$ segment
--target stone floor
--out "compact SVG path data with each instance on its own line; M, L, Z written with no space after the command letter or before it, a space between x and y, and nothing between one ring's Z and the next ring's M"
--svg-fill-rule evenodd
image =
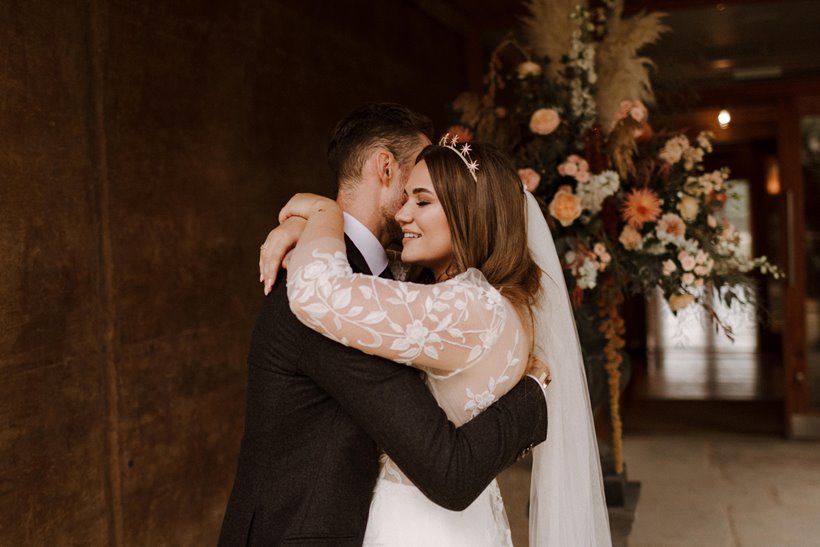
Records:
M629 543L630 547L683 546L820 546L820 442L787 441L774 437L702 434L635 436L625 438L625 458L629 467L629 479L642 482L642 490ZM529 484L528 462L521 462L499 477L513 533L514 544L518 547L527 545L526 507Z

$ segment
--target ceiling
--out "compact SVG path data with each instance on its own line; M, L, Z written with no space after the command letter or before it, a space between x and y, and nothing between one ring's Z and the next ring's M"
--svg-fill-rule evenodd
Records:
M720 2L700 0L658 1L626 0L625 13L632 14L642 10L666 12L665 23L672 28L656 45L648 47L644 53L651 57L658 67L657 78L661 80L684 81L696 87L713 86L738 81L807 78L820 78L820 0L779 1L727 0ZM445 10L450 21L458 20L461 31L467 26L479 33L485 46L490 47L509 31L517 27L519 18L527 13L523 0L416 0L425 9L437 3L440 16Z

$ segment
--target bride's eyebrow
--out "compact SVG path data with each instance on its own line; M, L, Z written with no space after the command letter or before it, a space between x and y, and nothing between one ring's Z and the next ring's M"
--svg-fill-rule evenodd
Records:
M420 187L412 189L412 193L413 195L417 195L423 193L434 195L432 191L426 188Z

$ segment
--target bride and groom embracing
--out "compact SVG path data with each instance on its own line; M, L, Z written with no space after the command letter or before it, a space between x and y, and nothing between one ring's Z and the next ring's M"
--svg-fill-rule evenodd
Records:
M254 330L249 356L246 421L236 476L219 539L219 545L279 545L490 546L511 545L511 537L495 475L535 447L530 506L530 545L566 546L610 545L599 462L579 345L563 275L549 230L534 198L524 190L509 159L490 146L467 145L449 137L432 146L430 120L397 104L367 104L339 122L329 145L329 163L339 184L337 201L308 194L297 194L280 213L280 224L267 239L260 264L267 292L288 249L287 282L281 277L272 287ZM411 266L407 281L393 280L383 246L401 236L403 263Z

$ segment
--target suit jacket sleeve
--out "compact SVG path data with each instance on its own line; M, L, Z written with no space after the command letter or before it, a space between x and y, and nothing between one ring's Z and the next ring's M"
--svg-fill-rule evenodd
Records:
M289 309L284 283L278 283L269 298L275 298L281 326L291 340L300 340L303 348L298 363L299 368L334 398L391 458L424 494L434 502L450 510L463 510L480 494L497 474L515 461L520 454L546 438L547 420L546 402L541 388L534 380L526 378L481 414L460 428L451 423L422 380L418 371L331 341L302 325Z

